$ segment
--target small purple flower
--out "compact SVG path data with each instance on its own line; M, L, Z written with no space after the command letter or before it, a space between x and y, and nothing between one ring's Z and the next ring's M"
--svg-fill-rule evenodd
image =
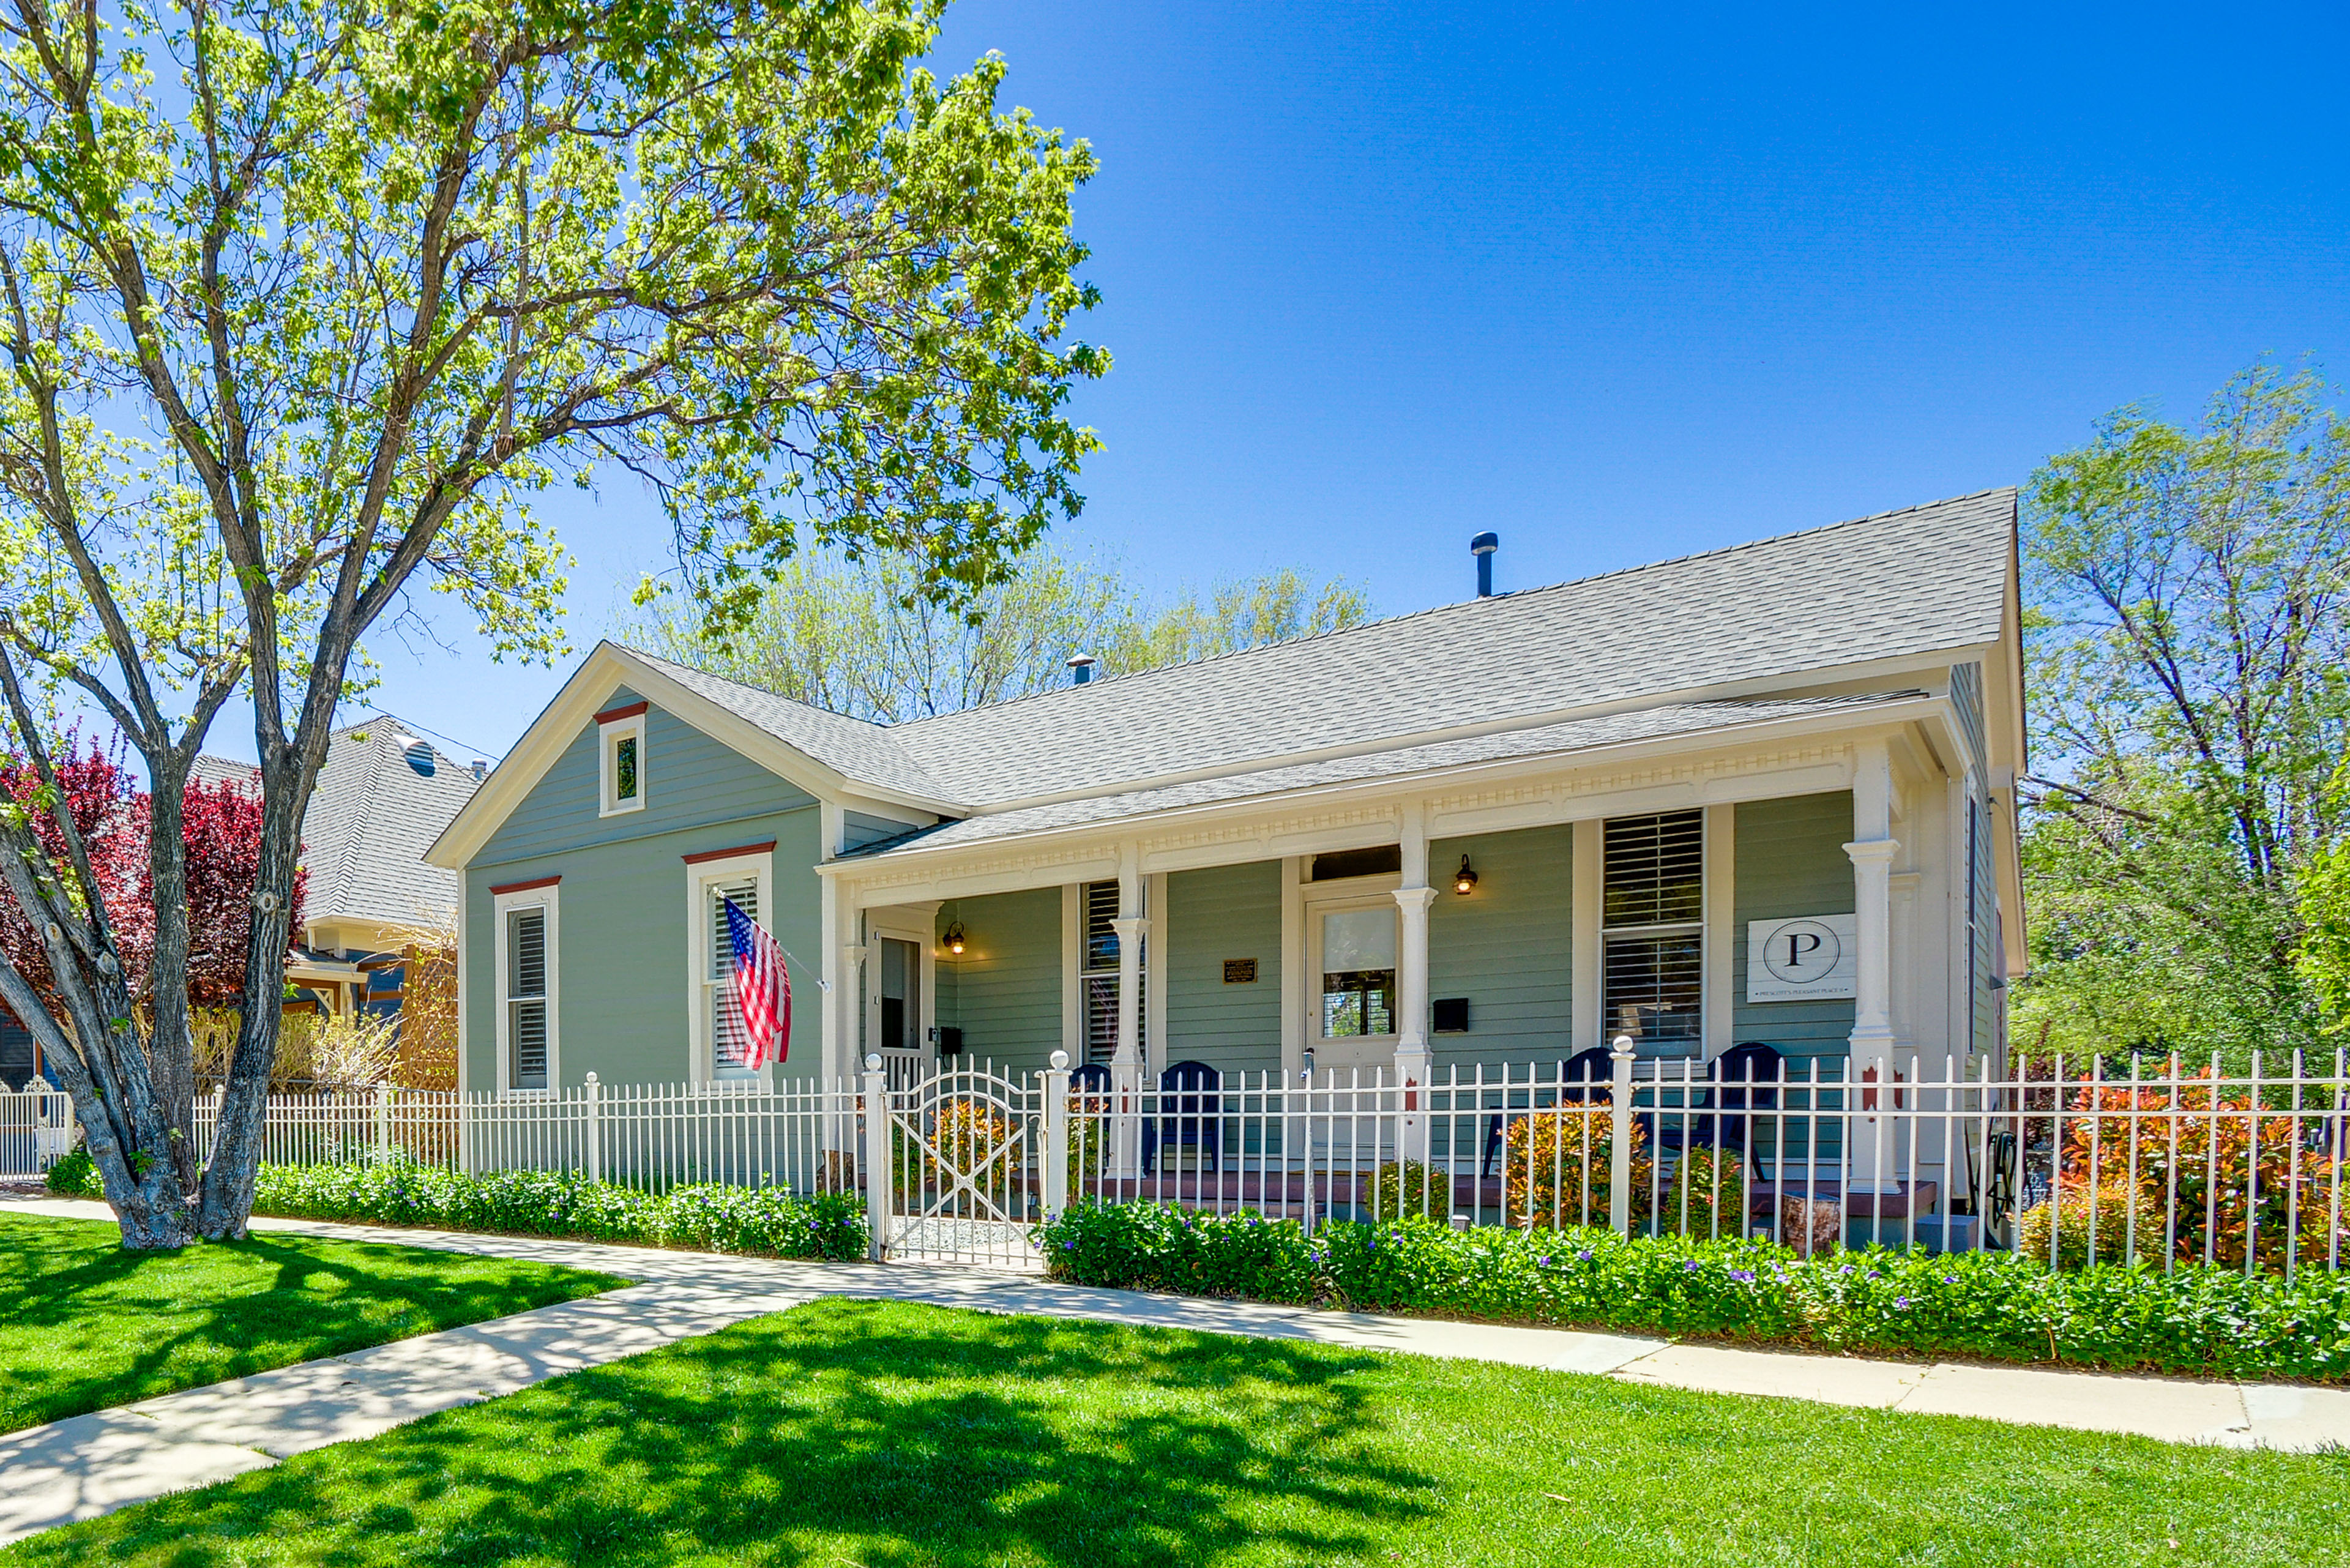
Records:
M1548 1267L1552 1260L1548 1255L1540 1255L1537 1260L1538 1267Z
M1873 1281L1877 1280L1881 1277L1879 1272L1872 1270L1867 1272L1866 1279Z
M1910 1305L1910 1299L1905 1295L1897 1297L1896 1305L1898 1310L1908 1310Z
M1578 1261L1587 1262L1592 1259L1594 1253L1588 1249L1579 1249L1576 1254Z
M1942 1282L1949 1284L1955 1284L1959 1282L1958 1275L1953 1274L1942 1276Z
M1684 1272L1697 1272L1700 1267L1699 1263L1693 1260L1684 1262Z
M1754 1282L1756 1275L1752 1270L1729 1270L1729 1277L1736 1282L1750 1284Z

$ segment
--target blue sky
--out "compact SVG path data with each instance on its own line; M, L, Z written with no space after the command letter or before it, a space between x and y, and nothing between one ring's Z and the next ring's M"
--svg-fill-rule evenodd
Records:
M1500 532L1499 585L1521 587L2022 480L2043 455L2082 441L2098 414L2138 400L2181 419L2256 355L2309 355L2350 379L2350 140L2341 130L2350 29L2339 7L1727 8L1400 4L1114 5L962 0L950 17L941 67L997 48L1010 62L1006 97L1096 146L1104 168L1078 206L1105 304L1082 327L1118 364L1078 404L1107 444L1085 473L1086 514L1060 537L1167 589L1292 564L1362 581L1387 613L1467 597L1471 532ZM493 665L455 616L435 621L452 652L379 636L382 706L488 752L511 743L566 672ZM584 649L665 537L649 500L618 481L594 504L559 500L575 571L570 635ZM250 753L241 720L224 715L214 749Z

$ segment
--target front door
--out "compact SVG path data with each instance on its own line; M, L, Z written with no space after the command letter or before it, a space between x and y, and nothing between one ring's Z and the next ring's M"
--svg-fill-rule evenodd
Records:
M910 1084L924 1071L930 1056L923 1010L922 943L886 933L879 938L873 1018L873 1048L880 1053L892 1088Z

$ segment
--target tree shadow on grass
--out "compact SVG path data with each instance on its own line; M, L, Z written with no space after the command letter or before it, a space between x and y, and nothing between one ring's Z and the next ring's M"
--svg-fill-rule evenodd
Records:
M1287 1563L1358 1556L1441 1506L1435 1476L1372 1453L1359 1376L1382 1365L1370 1355L884 1303L827 1302L422 1422L372 1442L322 1450L278 1469L26 1543L28 1561L122 1559L187 1568L254 1562L372 1564L443 1559L483 1564L851 1562L858 1564L1155 1563L1211 1560L1245 1545Z
M433 1253L407 1256L355 1243L248 1240L167 1253L126 1251L79 1226L65 1232L12 1227L1 1233L0 1320L16 1341L0 1359L0 1431L13 1430L99 1408L508 1314L610 1288L592 1276L491 1259Z

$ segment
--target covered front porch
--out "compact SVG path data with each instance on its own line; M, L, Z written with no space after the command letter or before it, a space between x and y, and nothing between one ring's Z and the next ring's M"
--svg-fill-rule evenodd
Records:
M1075 1093L1098 1100L1105 1140L1084 1172L1100 1195L1309 1218L1357 1211L1364 1175L1410 1159L1471 1223L1506 1215L1511 1127L1536 1115L1607 1101L1614 1075L1629 1072L1652 1185L1667 1181L1687 1148L1737 1146L1747 1198L1775 1217L1782 1196L1846 1201L1845 1184L1880 1179L1845 1137L1847 1086L1960 1076L1996 1048L1993 966L1977 784L1922 723L1944 705L1919 695L1912 713L1871 712L1866 729L1754 736L1643 761L1547 758L1495 771L1138 813L1132 819L1012 836L981 833L988 818L827 865L826 1078L844 1082L874 1055L899 1090L944 1069L986 1067L1017 1080L1065 1063ZM1868 1220L1939 1210L1953 1180L1938 1148L1906 1149L1904 1186L1868 1195ZM1759 1121L1757 1103L1724 1080L1788 1083ZM1365 1136L1371 1116L1387 1141L1334 1160L1331 1146Z

